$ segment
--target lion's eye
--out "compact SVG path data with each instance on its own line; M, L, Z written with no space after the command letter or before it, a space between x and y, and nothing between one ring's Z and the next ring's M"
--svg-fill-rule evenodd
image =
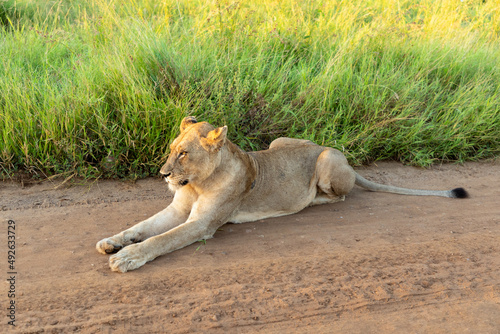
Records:
M182 151L179 155L178 157L179 159L184 157L188 154L187 153L186 151Z

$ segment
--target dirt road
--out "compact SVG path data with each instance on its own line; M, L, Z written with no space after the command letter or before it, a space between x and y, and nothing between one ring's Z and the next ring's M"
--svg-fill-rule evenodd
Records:
M438 166L425 170L386 162L357 170L372 180L400 186L437 189L449 189L463 185L470 193L472 198L463 200L432 197L414 197L368 192L356 187L343 203L313 207L291 216L244 224L227 224L204 244L198 243L157 259L138 270L123 274L110 272L106 257L95 250L95 243L140 221L164 208L171 200L165 183L157 178L135 182L103 181L81 185L51 181L22 188L19 184L0 183L0 210L3 234L1 245L1 333L12 331L7 315L10 299L15 301L16 330L23 333L223 333L500 333L500 161ZM7 223L9 219L16 223L15 298L8 298Z

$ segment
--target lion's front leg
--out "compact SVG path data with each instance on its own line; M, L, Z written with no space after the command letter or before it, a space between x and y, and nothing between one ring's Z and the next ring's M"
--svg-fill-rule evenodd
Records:
M114 253L129 245L143 241L155 235L157 235L174 228L187 220L189 212L180 212L170 205L169 207L148 219L135 225L134 226L111 237L103 239L96 244L96 249L103 254L109 254Z
M188 220L184 223L162 234L154 236L141 243L129 245L110 257L109 262L110 267L113 271L124 272L139 268L147 262L151 261L157 257L182 248L203 239L211 238L218 228L224 224L233 210L228 206L222 208L214 204L210 211L200 210L201 214L197 213L191 214Z
M135 228L139 223L132 228L124 231L111 237L105 238L101 240L96 244L96 248L99 253L104 254L111 254L116 252L120 250L124 247L133 243L141 241L140 238L141 234L138 228Z
M211 238L215 232L218 226L210 224L209 222L197 221L189 221L165 233L150 238L141 243L130 245L124 248L117 253L110 257L109 261L110 267L113 271L124 272L138 268L157 257L171 252L189 245L199 240Z
M97 251L103 254L109 254L114 253L129 245L143 241L151 237L165 232L185 222L189 215L192 204L192 200L186 196L180 196L176 193L173 202L165 209L146 220L141 222L126 230L111 237L105 238L100 241L96 244Z
M151 256L147 250L147 247L143 247L144 243L140 243L136 244L132 244L126 247L120 251L116 254L112 255L109 260L109 265L112 270L124 273L125 272L136 269L142 266L147 262L152 260Z

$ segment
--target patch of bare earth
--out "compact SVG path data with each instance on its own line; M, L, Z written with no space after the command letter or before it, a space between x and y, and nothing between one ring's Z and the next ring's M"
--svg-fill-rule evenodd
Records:
M166 184L157 178L135 182L101 181L84 185L73 184L54 189L60 182L47 182L23 188L13 183L0 183L0 211L4 228L4 240L0 243L3 256L2 275L6 276L7 239L6 222L10 219L16 221L16 330L23 333L135 333L205 333L218 332L241 333L253 332L274 333L500 333L500 165L499 161L437 166L430 169L420 169L386 162L357 170L360 174L379 182L415 188L449 189L463 185L470 193L472 198L462 200L433 197L415 197L369 192L356 187L345 202L308 208L295 215L244 224L225 224L207 244L198 243L159 258L136 271L120 274L109 271L107 257L96 252L94 243L137 223L167 206L171 200ZM8 283L2 278L1 290L2 318L0 332L11 331L6 314Z

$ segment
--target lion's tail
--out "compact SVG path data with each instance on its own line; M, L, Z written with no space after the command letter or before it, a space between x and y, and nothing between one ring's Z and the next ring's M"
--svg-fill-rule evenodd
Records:
M407 195L434 196L438 196L452 198L465 198L469 197L467 191L463 188L457 188L450 190L428 190L414 189L404 188L380 184L368 180L356 173L355 184L361 187L371 191L386 192Z

